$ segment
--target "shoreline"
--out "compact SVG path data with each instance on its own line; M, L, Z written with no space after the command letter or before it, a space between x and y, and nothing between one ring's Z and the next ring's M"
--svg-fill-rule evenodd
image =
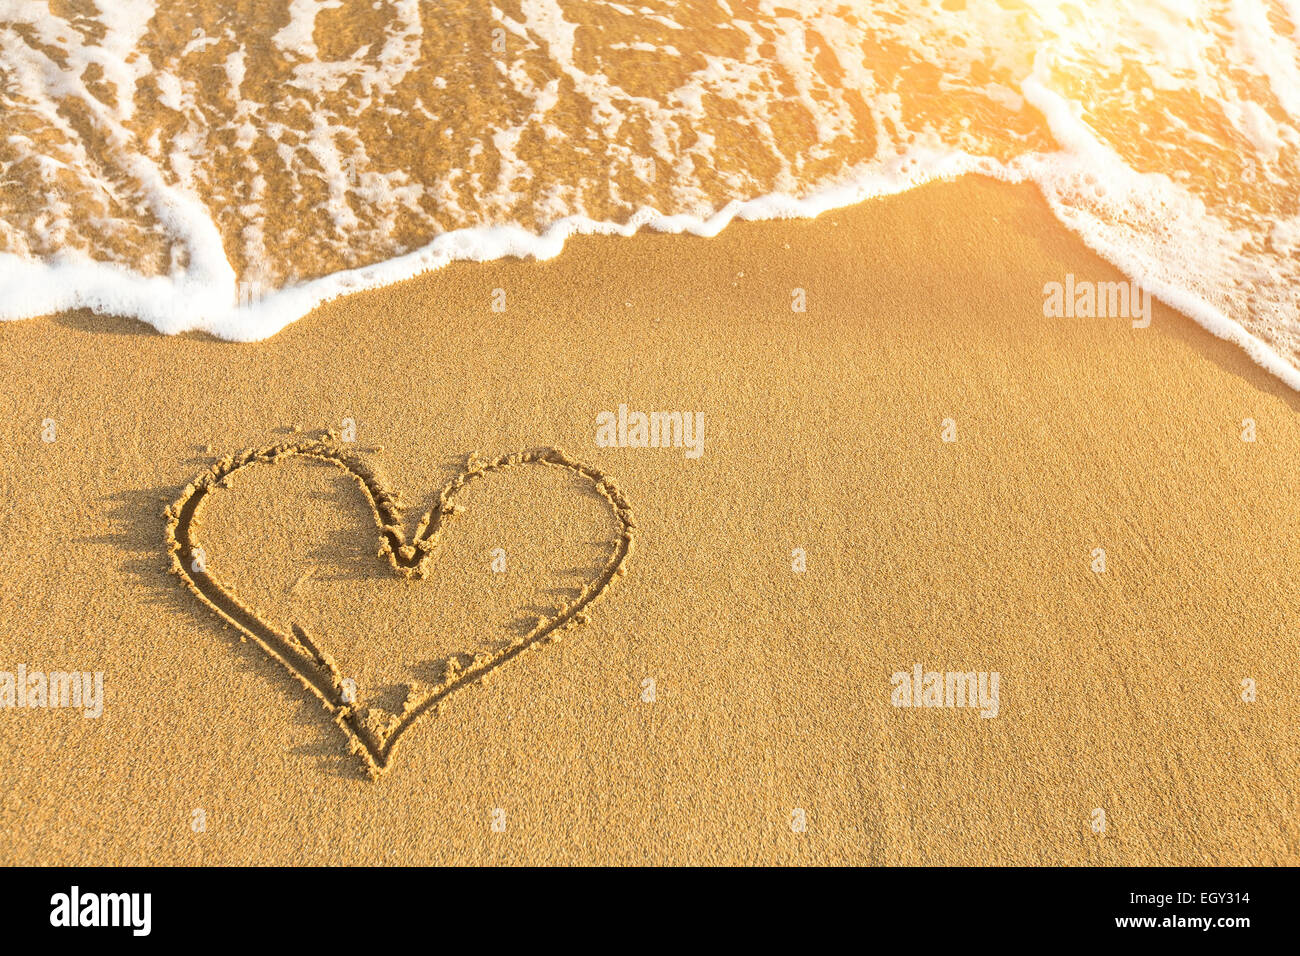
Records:
M559 221L537 234L513 225L454 229L413 250L376 263L324 275L279 290L250 305L246 300L244 284L235 280L233 272L223 278L218 300L239 299L236 309L217 308L227 319L201 320L196 326L174 317L187 311L212 309L211 295L134 296L135 307L98 309L93 315L137 321L167 335L201 332L222 341L247 344L266 341L322 309L356 295L383 290L428 277L450 266L479 265L506 260L541 264L562 255L570 241L594 238L629 238L649 234L711 239L740 222L810 221L861 205L899 197L914 191L973 178L1017 188L1027 186L1038 190L1046 208L1052 208L1032 174L1017 162L1007 166L958 152L937 156L924 152L899 158L886 175L876 171L846 183L826 186L803 198L779 193L730 202L705 219L641 209L623 224L572 216ZM1281 351L1211 304L1167 282L1123 268L1123 250L1102 248L1076 234L1077 241L1151 298L1156 298L1211 334L1240 348L1253 362L1300 395L1300 370ZM88 297L101 300L119 298L122 287L146 286L154 280L116 271L113 266L77 266L78 279L101 290ZM26 279L12 283L27 290L59 286L58 266L17 260L12 268L31 272ZM90 310L63 303L51 302L1 323ZM258 314L275 314L270 325L255 329ZM1070 231L1054 210L1058 228ZM905 177L898 170L920 165ZM73 297L87 299L85 291Z

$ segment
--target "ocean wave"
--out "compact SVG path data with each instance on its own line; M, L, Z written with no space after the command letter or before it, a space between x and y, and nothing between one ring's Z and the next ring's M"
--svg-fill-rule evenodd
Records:
M238 341L266 338L328 299L466 259L555 255L572 233L629 234L642 227L712 236L732 220L803 216L971 172L1036 183L1061 222L1150 291L1243 348L1294 387L1300 387L1300 192L1295 188L1300 104L1300 6L1282 2L1040 2L850 3L816 0L613 3L548 1L424 3L414 0L303 0L233 5L204 0L0 0L0 318L17 318L82 307L139 317L166 333L197 329Z

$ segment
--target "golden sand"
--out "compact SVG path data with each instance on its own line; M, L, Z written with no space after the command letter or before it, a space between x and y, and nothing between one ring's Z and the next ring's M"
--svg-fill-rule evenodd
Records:
M416 720L462 687L484 682L493 670L527 651L559 639L562 631L589 621L588 607L602 596L614 580L626 573L625 563L633 548L635 524L629 505L609 478L556 449L529 450L482 463L470 455L466 469L441 490L438 505L421 519L408 545L397 500L362 459L345 451L341 433L326 434L332 441L289 442L224 458L183 490L181 498L164 512L172 570L200 601L266 652L317 697L353 741L352 751L364 757L369 775L377 778L387 766L398 738ZM253 465L274 465L300 458L335 465L353 477L368 501L379 532L378 557L386 558L395 572L416 581L428 575L442 526L462 509L455 502L458 492L473 480L532 463L565 469L584 479L608 504L621 532L611 543L609 561L591 571L591 580L514 640L504 641L491 653L455 651L435 661L437 682L422 688L408 677L400 711L387 714L359 698L355 679L343 674L332 655L295 622L289 635L275 629L264 614L233 595L213 572L197 531L206 498L229 487L236 472ZM389 621L373 644L378 647L413 643ZM497 574L509 571L508 555L498 539L492 570ZM267 544L263 538L248 548L222 549L236 563L246 552ZM294 598L306 576L299 576L287 590ZM246 530L253 521L239 523L235 530ZM270 496L282 496L283 487L275 487ZM329 511L321 524L336 516ZM427 619L416 626L429 627Z
M1296 640L1298 399L1232 348L1161 305L1146 330L1117 319L1043 319L1042 287L1067 275L1122 279L1059 226L1033 190L968 178L806 221L738 224L711 241L660 235L573 241L558 260L456 265L395 287L334 302L262 344L161 336L132 321L73 314L0 326L0 488L5 498L0 669L104 671L104 715L94 720L65 709L0 710L4 863L726 862L1228 864L1300 862ZM704 412L703 455L692 460L679 448L597 448L595 416L620 406ZM891 707L891 674L923 669L1000 673L999 712ZM384 774L373 779L346 726L345 677L363 704L412 718ZM274 661L256 624L214 610L184 548L192 531L208 552L203 567L298 658ZM227 489L215 481L245 454L285 444L323 453L331 462L248 463ZM464 489L470 476L525 449L567 449L557 468L498 468ZM185 502L212 482L200 528L186 526ZM357 425L354 444L331 435L347 418ZM558 643L538 639L585 615ZM621 561L635 523L636 553Z

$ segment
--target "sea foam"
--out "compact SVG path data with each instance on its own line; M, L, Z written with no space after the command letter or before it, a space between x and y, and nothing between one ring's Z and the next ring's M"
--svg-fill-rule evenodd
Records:
M642 228L712 237L733 220L803 217L973 172L1037 185L1059 220L1113 265L1298 388L1300 355L1300 194L1300 45L1296 2L1042 2L1027 8L980 0L959 4L739 0L650 11L614 3L525 0L501 7L479 2L284 0L234 12L215 0L100 0L67 19L38 1L0 0L0 318L13 319L78 308L138 317L166 334L198 329L241 342L269 337L325 301L464 260L555 256L571 234L630 235Z

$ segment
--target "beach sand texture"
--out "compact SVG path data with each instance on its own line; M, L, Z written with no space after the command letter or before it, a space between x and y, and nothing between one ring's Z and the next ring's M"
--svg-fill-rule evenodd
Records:
M1146 330L1119 319L1043 318L1043 285L1069 274L1122 279L1057 222L1035 189L969 177L801 221L740 223L709 240L663 235L576 238L556 260L460 264L380 290L335 301L260 344L157 334L139 322L77 312L0 325L1 661L36 669L103 670L105 702L98 720L60 709L9 710L0 721L3 863L664 863L1239 864L1300 863L1297 614L1299 400L1240 352L1159 303ZM584 623L503 662L415 719L377 779L318 695L200 601L170 569L165 510L224 457L288 442L324 441L372 467L401 500L407 537L467 462L551 447L610 478L634 522L635 547ZM400 713L406 694L446 679L446 662L500 653L575 601L615 556L628 525L591 480L565 467L515 466L461 489L419 581L378 555L380 534L364 490L344 469L297 458L250 466L207 500L200 530L210 571L279 634L299 625L374 707ZM999 672L999 713L891 707L891 677L924 669ZM596 416L619 406L703 412L703 450L596 447ZM357 424L353 444L328 437L348 417Z

